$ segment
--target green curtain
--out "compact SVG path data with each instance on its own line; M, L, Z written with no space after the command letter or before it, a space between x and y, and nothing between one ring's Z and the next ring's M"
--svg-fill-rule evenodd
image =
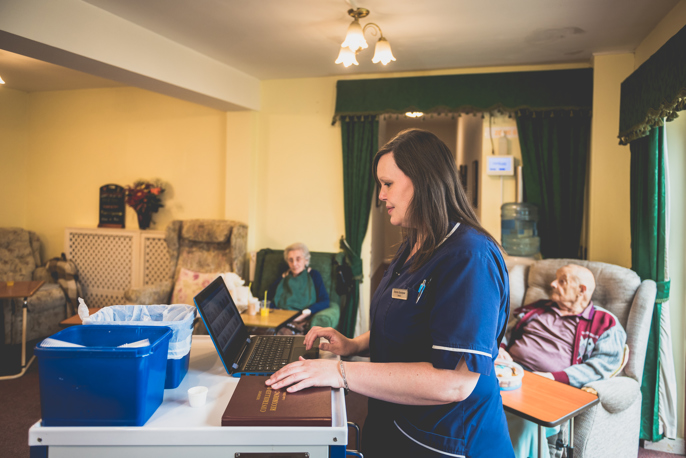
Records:
M499 109L509 111L526 108L537 110L592 108L593 68L578 69L476 74L446 75L414 77L349 80L338 81L334 124L338 117L349 115L373 115L419 111L426 113L469 113L494 111Z
M669 299L669 283L665 267L666 253L666 186L664 160L664 127L660 126L651 129L646 137L635 139L630 143L631 157L631 174L630 181L631 203L631 232L632 268L643 280L652 279L657 283L658 291L652 319L641 388L642 398L641 427L640 438L651 441L658 441L664 437L659 430L659 401L660 345L660 327L663 302Z
M375 186L372 174L372 164L374 156L378 149L378 121L376 116L350 116L341 118L341 126L343 161L344 207L345 227L345 242L341 248L346 249L355 280L354 289L348 297L339 329L346 336L353 337L359 305L359 285L363 277L361 249L368 225L370 214L372 198Z
M620 117L619 136L621 144L628 144L634 140L646 135L654 127L663 125L664 120L670 121L677 116L677 112L686 108L686 27L683 27L623 82L621 86Z
M538 228L541 245L541 253L544 258L582 258L580 251L586 180L586 171L589 152L591 119L587 112L552 112L553 116L529 111L517 115L517 125L522 155L522 170L526 202L537 206L539 215Z

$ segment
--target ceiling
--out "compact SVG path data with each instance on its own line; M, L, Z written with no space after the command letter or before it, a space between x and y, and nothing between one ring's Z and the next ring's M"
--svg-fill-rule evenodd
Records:
M665 15L677 4L678 0L426 0L420 2L407 0L254 0L81 0L261 80L479 67L561 63L589 62L593 54L632 52ZM6 82L8 87L26 92L116 86L121 84L0 50L0 75ZM384 66L370 63L377 38L368 30L365 35L370 47L358 55L359 66L347 68L333 63L351 19L346 13L351 6L368 8L371 14L360 23L375 22L390 43L397 61Z

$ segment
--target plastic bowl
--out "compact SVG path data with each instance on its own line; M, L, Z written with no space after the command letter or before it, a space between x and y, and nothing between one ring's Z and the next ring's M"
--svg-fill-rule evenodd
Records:
M524 370L520 365L514 362L508 362L499 360L495 365L495 370L501 391L505 391L514 390L521 387Z

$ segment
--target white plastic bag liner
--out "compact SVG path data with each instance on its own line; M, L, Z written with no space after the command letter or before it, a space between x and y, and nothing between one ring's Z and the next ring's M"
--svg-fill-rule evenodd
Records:
M173 304L171 305L120 305L104 307L82 322L86 325L124 325L147 326L166 326L172 329L173 334L169 343L168 359L181 359L190 352L193 327L193 322L195 315L195 307L184 304Z

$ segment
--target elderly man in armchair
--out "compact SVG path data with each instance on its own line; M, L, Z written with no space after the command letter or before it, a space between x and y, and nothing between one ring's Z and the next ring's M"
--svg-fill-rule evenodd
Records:
M570 264L559 269L556 273L556 278L551 284L550 300L541 300L512 311L506 335L500 349L499 359L516 362L526 369L545 377L580 388L588 383L612 376L621 365L626 338L626 333L614 315L592 303L591 299L595 286L595 280L591 271L581 266ZM517 458L536 456L537 425L507 413L507 418L511 438ZM557 433L560 428L545 428L547 437Z

